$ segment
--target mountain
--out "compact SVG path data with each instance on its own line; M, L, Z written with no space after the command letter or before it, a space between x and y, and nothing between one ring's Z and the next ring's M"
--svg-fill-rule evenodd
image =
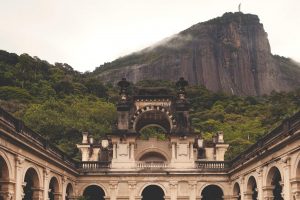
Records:
M135 83L141 80L150 79L167 80L176 81L181 76L188 80L191 85L203 85L211 91L244 96L249 95L259 95L268 94L273 91L289 91L300 87L300 69L299 64L289 59L271 54L270 45L265 31L257 15L238 13L226 13L222 16L202 23L199 23L155 45L103 65L99 67L93 72L93 76L99 77L102 81L115 83L124 77Z

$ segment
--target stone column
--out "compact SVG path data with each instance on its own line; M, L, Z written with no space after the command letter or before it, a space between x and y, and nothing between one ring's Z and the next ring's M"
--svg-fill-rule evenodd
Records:
M43 189L41 188L32 188L33 192L33 196L32 200L43 200L44 199L43 194Z
M189 200L196 200L197 194L196 188L197 186L197 181L189 181Z
M16 172L16 176L15 191L15 199L18 200L22 200L23 196L24 198L23 188L23 184L24 180L22 180L23 163L25 162L25 158L19 155L18 154L15 158L15 163L16 169L15 167Z
M283 173L284 181L282 191L282 197L284 197L284 199L289 200L287 199L292 199L291 197L291 193L290 178L291 166L290 161L290 157L285 157L281 159L282 162L284 166L283 169Z
M273 192L274 186L266 186L264 187L263 188L263 200L272 200L274 199Z
M46 168L45 168L43 172L44 184L43 182L44 188L44 200L48 200L49 198L48 194L49 188L49 179L50 169Z
M10 192L5 192L0 195L2 198L3 196L3 200L13 200L13 198L14 194Z
M134 143L130 143L130 158L133 162L135 160L134 156L134 152L135 144Z
M254 193L250 192L245 192L244 194L244 198L242 199L247 200L252 200L252 194Z
M169 183L170 193L170 200L177 200L177 192L178 182L173 180L172 179Z
M117 199L117 195L118 181L111 181L109 182L110 196L110 200L115 200Z
M295 178L290 181L292 190L292 198L290 199L295 200L300 200L300 179Z
M117 153L116 150L117 152L116 144L117 143L113 143L113 159L116 159L117 157Z
M262 168L258 168L256 171L258 175L257 184L258 195L258 199L261 200L263 199L263 170Z
M193 145L191 142L189 146L190 146L190 159L193 160L194 160L194 154L193 149Z
M176 158L175 145L174 141L172 144L172 160L173 162Z
M244 178L245 177L241 176L240 177L238 182L240 183L240 190L241 200L244 200L244 195L243 194L245 193L245 189L248 187L244 185L244 181L245 183Z
M59 192L55 193L54 194L54 200L62 200L62 194Z
M129 196L129 200L135 200L136 194L136 181L128 181L129 191L130 192Z

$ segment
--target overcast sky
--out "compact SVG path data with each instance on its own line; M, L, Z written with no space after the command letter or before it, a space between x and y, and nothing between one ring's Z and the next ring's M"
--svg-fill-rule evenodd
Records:
M67 63L80 72L91 71L99 65L130 53L144 48L167 37L177 33L193 25L222 15L226 12L236 12L240 2L242 12L255 14L259 16L269 37L272 53L292 58L300 62L300 5L299 0L210 0L0 0L0 49L19 54L26 53L52 63L59 62Z

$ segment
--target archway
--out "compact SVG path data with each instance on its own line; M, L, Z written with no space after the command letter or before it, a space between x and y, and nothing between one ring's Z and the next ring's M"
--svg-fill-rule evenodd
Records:
M8 186L9 176L10 178L9 173L8 166L5 160L0 156L0 200L4 200L4 196L1 195L4 194L7 192L8 192Z
M50 181L49 186L48 196L49 200L58 200L60 195L59 185L58 181L56 177L52 177Z
M132 118L131 125L136 132L138 132L146 126L151 124L154 125L160 126L165 132L169 133L173 128L176 124L175 118L172 115L167 109L161 106L146 106L142 108L138 110L137 110Z
M241 196L240 187L238 183L237 182L234 184L233 191L233 198L236 200L241 200Z
M156 185L150 185L145 188L144 189L142 193L142 200L164 200L164 196L165 196L164 192L161 187L160 187Z
M150 124L143 127L139 130L140 138L142 139L146 139L146 140L152 137L153 138L157 138L159 140L164 140L167 138L165 137L167 132L164 127L161 126L156 124Z
M274 198L274 200L283 200L282 193L282 182L281 174L278 168L276 167L272 167L269 172L267 178L267 185L272 187L272 194Z
M73 187L71 183L68 183L67 187L66 188L65 200L70 200L73 195Z
M144 154L140 157L139 161L150 162L166 162L167 160L167 158L163 155L161 153L155 152L148 152Z
M88 200L104 200L105 194L104 190L99 186L95 185L91 185L86 188L85 189L83 193L83 196Z
M32 200L38 198L39 198L39 193L38 195L39 189L38 191L40 183L37 172L36 171L34 168L30 168L26 171L25 176L24 180L25 184L23 191L24 195L23 200Z
M248 196L248 199L255 200L257 200L258 196L257 182L256 181L254 177L252 176L248 179L247 188L246 196Z
M223 193L222 189L219 186L215 185L210 185L206 186L202 191L201 194L202 198L200 199L205 200L223 200Z

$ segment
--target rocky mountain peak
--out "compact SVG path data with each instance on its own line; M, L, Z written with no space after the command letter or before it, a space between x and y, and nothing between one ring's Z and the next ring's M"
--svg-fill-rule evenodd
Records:
M270 45L265 31L257 15L238 13L226 13L222 16L197 24L154 45L140 51L118 59L110 63L107 63L95 70L94 74L106 82L116 82L124 77L133 82L137 82L141 80L150 79L167 80L176 81L179 77L183 77L188 80L190 84L199 85L203 85L208 89L217 92L221 91L236 95L258 95L267 94L274 90L277 91L288 91L300 86L300 82L296 75L300 75L300 69L298 65L289 61L283 61L280 56L275 57L271 54Z

